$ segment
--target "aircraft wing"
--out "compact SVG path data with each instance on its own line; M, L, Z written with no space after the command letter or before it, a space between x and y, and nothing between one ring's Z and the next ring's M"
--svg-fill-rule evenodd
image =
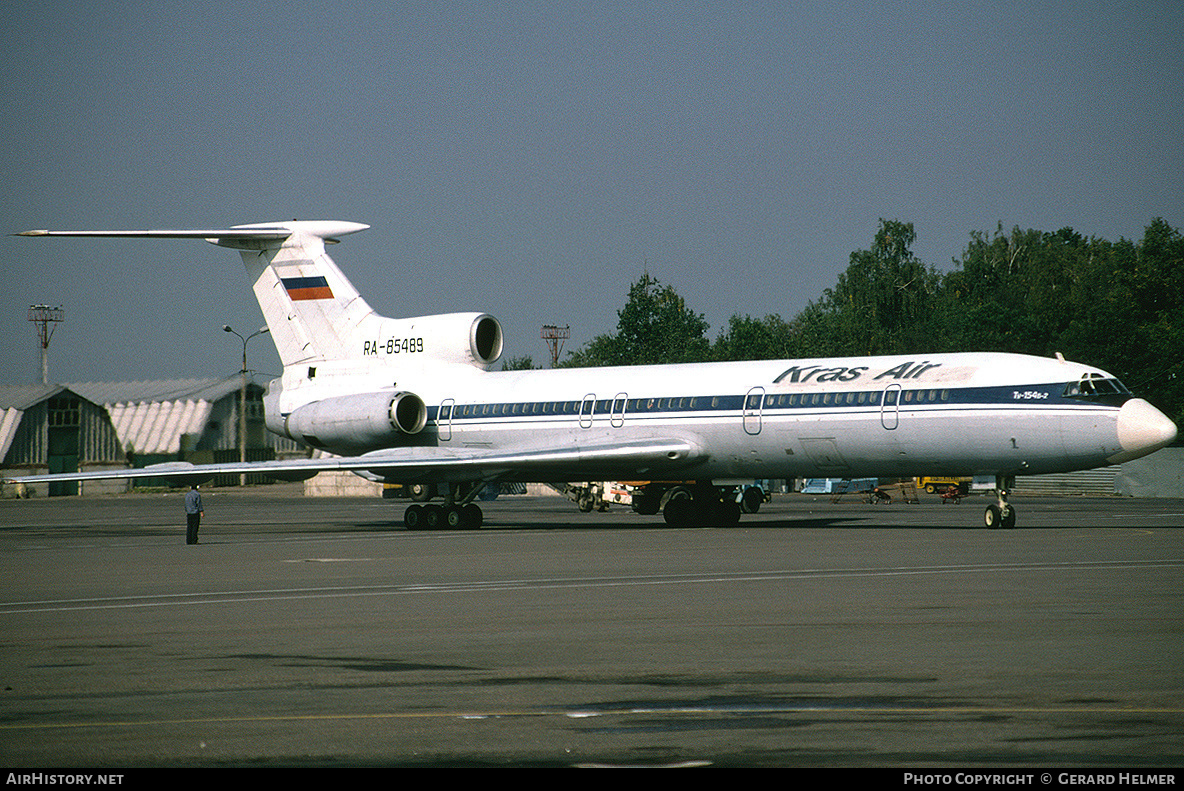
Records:
M30 483L149 478L174 480L180 483L199 482L221 474L261 473L282 479L301 480L321 471L342 471L367 473L396 482L432 482L477 480L500 481L594 480L598 477L644 478L694 465L705 457L696 445L686 439L649 439L626 442L609 442L548 449L492 450L476 448L415 447L377 451L360 456L194 465L187 462L172 462L139 468L6 477L5 482Z

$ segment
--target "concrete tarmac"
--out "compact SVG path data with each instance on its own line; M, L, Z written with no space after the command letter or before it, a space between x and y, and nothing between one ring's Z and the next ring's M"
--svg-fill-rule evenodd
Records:
M798 495L781 496L732 528L672 529L622 508L590 515L557 498L504 497L483 506L487 521L479 532L406 532L400 527L404 503L371 499L303 499L296 485L204 491L206 514L199 546L184 545L183 492L0 502L0 767L585 766L1180 767L1184 762L1184 560L1184 500L1016 498L1018 529L992 532L981 527L986 498L877 506Z

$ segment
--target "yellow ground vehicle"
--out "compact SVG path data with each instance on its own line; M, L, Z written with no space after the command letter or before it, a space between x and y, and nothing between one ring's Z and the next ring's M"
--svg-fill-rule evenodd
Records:
M918 488L924 488L927 493L932 494L946 489L952 486L956 487L962 495L968 494L973 479L970 477L918 477L914 479Z

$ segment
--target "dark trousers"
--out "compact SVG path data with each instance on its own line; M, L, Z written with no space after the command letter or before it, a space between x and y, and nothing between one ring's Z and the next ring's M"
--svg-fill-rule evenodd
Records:
M187 513L187 544L194 544L198 543L198 532L200 525L201 517L201 513Z

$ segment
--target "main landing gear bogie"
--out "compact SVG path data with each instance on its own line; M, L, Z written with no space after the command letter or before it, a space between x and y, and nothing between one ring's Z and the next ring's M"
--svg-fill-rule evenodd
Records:
M416 502L407 507L404 513L404 525L407 530L479 529L483 522L483 511L473 501L485 488L485 481L449 484L446 488L432 484L411 486L410 494ZM438 494L443 494L445 501L441 504L425 502Z
M483 513L479 506L470 503L463 505L413 504L407 507L404 514L404 525L409 530L466 529L479 529L483 521Z

